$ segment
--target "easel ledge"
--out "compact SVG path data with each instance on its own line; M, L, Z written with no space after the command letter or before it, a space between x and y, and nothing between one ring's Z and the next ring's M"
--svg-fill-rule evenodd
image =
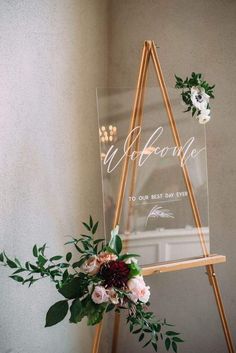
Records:
M145 276L149 276L155 274L170 272L200 267L210 265L222 263L226 262L226 256L222 255L213 254L206 257L191 258L183 260L165 262L156 264L156 265L146 267L142 269L142 275Z

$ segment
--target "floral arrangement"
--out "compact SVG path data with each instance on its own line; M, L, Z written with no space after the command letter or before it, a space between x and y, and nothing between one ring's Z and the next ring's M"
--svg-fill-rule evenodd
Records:
M210 98L214 98L213 90L216 85L210 85L202 78L202 74L193 72L190 78L187 77L185 80L175 75L176 81L175 88L183 90L181 94L183 102L188 106L185 112L191 111L193 117L194 115L198 119L199 123L203 124L207 123L210 119L210 106L209 102Z
M87 316L87 325L96 325L103 319L103 315L112 310L119 312L124 309L127 314L127 322L130 332L138 335L138 339L146 348L150 343L156 352L160 341L164 341L167 352L171 347L177 353L178 345L182 341L180 334L169 329L170 325L166 320L162 321L156 318L152 312L148 311L150 292L150 288L146 285L141 273L141 269L137 262L138 254L122 254L122 241L118 234L118 226L112 231L110 241L106 244L104 239L94 239L98 226L98 222L94 223L91 216L88 223L83 224L89 234L82 234L79 239L73 238L64 245L72 245L79 254L79 259L76 255L76 261L72 262L73 255L70 251L64 256L58 255L48 258L45 254L46 244L40 247L34 245L33 250L34 262L30 261L23 263L17 258L12 259L7 256L5 252L0 252L0 263L12 269L13 273L9 277L22 284L32 285L41 279L48 278L53 282L57 290L64 298L51 306L46 315L46 322L45 327L53 326L63 320L70 310L70 323L77 323Z

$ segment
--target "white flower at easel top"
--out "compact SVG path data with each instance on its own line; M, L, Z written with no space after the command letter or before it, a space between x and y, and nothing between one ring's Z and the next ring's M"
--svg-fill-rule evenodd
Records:
M195 115L200 124L206 124L210 119L210 113L211 113L209 101L210 101L210 98L214 98L213 90L216 85L210 85L202 78L202 74L193 72L190 78L187 77L185 80L175 75L176 81L175 88L183 90L181 94L183 102L188 106L185 112L191 111L193 118Z

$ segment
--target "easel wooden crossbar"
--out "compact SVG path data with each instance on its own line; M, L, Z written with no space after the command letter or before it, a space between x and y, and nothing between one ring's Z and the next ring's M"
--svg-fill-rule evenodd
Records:
M229 353L235 353L231 335L226 317L220 292L214 268L214 264L226 262L225 256L219 255L210 255L206 245L205 236L202 230L202 224L200 214L187 168L183 163L182 168L183 176L188 194L195 224L197 229L203 253L203 257L189 259L181 261L174 261L147 267L142 270L144 276L156 274L164 272L168 272L204 266L207 272L210 284L213 290L225 337L228 350ZM130 123L129 133L137 126L141 126L142 122L144 94L146 82L148 66L151 58L154 68L162 95L163 101L167 115L173 138L175 145L181 151L181 142L171 105L163 75L160 64L155 43L149 40L144 42L136 92L133 110ZM114 220L114 226L120 223L121 216L129 166L129 158L128 154L124 160L118 195ZM117 353L118 336L120 323L120 316L116 313L114 323L111 353ZM98 353L102 329L102 323L97 325L93 344L92 353ZM131 179L131 186L130 195L132 195L135 187L136 175L137 169L135 163L133 163ZM137 152L139 149L140 138L136 139L135 146ZM129 136L128 147L132 142L132 135ZM184 158L181 152L179 156L180 161ZM132 214L132 209L128 211Z

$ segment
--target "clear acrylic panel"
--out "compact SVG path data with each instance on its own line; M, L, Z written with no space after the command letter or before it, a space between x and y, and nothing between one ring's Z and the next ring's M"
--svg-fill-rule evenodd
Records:
M209 252L208 196L207 177L205 126L198 123L196 119L191 117L189 113L183 113L185 107L181 105L179 92L173 88L168 90L181 142L184 159L180 159L178 150L175 145L160 90L157 86L145 89L142 121L137 122L134 130L130 132L130 121L134 103L135 89L127 88L97 88L97 97L103 190L104 214L106 233L108 239L113 225L115 211L117 204L119 187L121 180L123 164L127 154L129 163L127 178L120 222L120 230L126 249L130 253L137 253L141 255L140 260L141 265L149 265L162 262L202 256L204 255L202 244L199 237L199 228L196 227L184 178L182 164L187 167L197 204L201 216L202 230L206 246Z

